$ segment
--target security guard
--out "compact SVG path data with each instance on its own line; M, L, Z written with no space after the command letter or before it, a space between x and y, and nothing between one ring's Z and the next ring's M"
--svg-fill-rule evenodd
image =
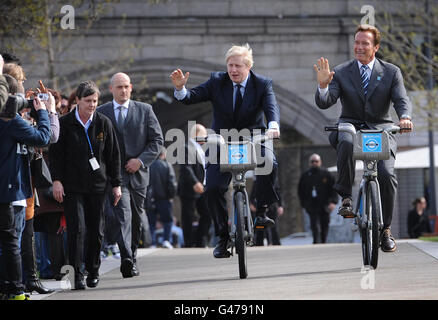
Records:
M317 154L312 154L309 159L309 163L310 169L303 173L300 179L298 189L298 194L301 206L304 208L309 215L313 237L313 243L325 243L328 233L330 217L330 212L334 209L336 204L338 201L338 196L336 192L333 188L334 182L334 178L326 169L321 167L322 162L320 156Z

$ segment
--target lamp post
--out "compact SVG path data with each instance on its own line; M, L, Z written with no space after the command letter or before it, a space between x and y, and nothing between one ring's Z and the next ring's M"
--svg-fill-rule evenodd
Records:
M430 213L437 216L436 205L436 195L435 170L434 147L434 134L432 116L433 116L430 110L428 112L428 126L429 148L429 159L430 163L429 168L429 204ZM426 86L427 92L427 101L429 107L432 102L431 96L434 85L432 65L432 55L431 48L432 44L431 31L431 24L428 18L426 37L425 42L425 54L428 60L427 73L427 82ZM426 12L426 16L429 17L431 16L429 0L425 0Z

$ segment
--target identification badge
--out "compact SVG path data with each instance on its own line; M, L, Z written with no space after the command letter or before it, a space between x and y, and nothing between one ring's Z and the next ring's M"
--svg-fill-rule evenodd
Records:
M313 187L312 192L312 197L315 198L317 197L317 192L315 188L316 187Z
M89 160L89 161L93 170L94 171L100 168L100 166L96 158L94 157L90 159Z

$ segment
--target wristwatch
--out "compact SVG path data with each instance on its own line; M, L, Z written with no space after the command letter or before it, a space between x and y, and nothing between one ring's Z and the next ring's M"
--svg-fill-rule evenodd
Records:
M408 114L405 114L401 115L400 119L406 119L411 120L411 116L407 115Z

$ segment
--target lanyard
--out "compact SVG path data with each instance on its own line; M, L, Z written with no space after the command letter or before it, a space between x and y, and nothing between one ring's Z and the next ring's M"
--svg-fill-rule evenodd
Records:
M94 154L90 139L88 135L88 129L85 129L85 131L87 138L90 148L92 157L94 157Z

